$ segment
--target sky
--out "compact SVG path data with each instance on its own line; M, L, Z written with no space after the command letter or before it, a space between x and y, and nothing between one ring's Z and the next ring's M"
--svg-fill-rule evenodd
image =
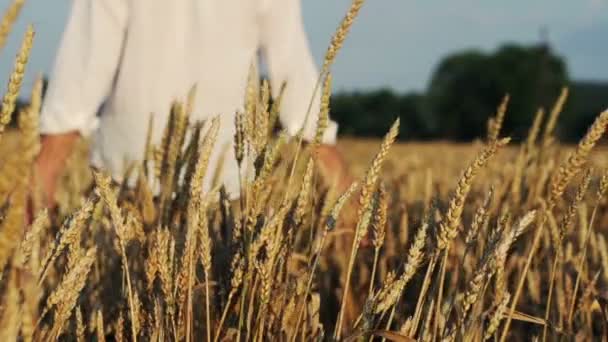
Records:
M458 1L438 0L367 0L356 21L334 66L334 91L366 90L387 87L399 91L423 91L439 61L448 54L472 48L490 52L505 42L529 44L538 42L542 26L548 30L550 43L557 54L565 58L572 78L582 80L608 80L608 0L462 0ZM64 26L71 0L27 0L21 16L4 50L0 52L0 81L4 90L14 58L27 25L34 24L37 34L24 86L30 88L36 75L49 73ZM304 20L313 54L319 66L334 31L350 4L350 0L302 0ZM12 0L0 0L0 9L4 10Z

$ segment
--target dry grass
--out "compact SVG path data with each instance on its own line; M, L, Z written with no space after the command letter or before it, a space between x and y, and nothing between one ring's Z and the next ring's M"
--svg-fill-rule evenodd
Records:
M187 341L367 339L409 341L510 339L590 340L608 337L608 286L606 230L608 226L608 155L605 147L595 146L606 130L608 113L598 113L598 119L578 146L561 146L552 135L568 91L559 99L545 123L542 110L531 123L530 136L521 146L508 145L500 127L507 112L507 96L490 122L487 140L468 144L436 143L394 144L398 128L397 121L383 141L342 139L339 144L358 179L346 193L337 193L316 169L313 145L268 134L278 108L269 106L268 87L248 87L246 112L237 116L236 153L242 168L256 168L242 175L242 197L237 201L228 200L222 186L204 192L200 178L214 174L207 164L218 130L217 120L190 122L195 87L184 103L176 102L162 140L145 159L151 168L136 164L130 175L137 185L117 184L102 172L92 173L87 164L87 143L82 141L71 159L58 194L58 209L49 213L32 197L36 218L30 226L23 221L30 185L30 168L38 150L37 131L40 89L33 89L32 105L20 115L18 129L4 133L0 146L0 328L2 340L118 340ZM355 1L330 48L328 69L363 1ZM323 103L328 104L330 74L324 74L318 84L325 84ZM317 136L322 136L328 109L323 106ZM368 234L373 245L362 249L359 243ZM152 183L161 187L157 194L152 191Z

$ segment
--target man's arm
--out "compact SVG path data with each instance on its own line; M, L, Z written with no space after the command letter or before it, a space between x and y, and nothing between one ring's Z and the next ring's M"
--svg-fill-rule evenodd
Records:
M318 81L319 75L311 53L302 18L300 0L274 0L269 2L261 17L261 43L268 65L273 92L273 96L277 96L282 84L286 81L286 87L281 101L280 120L290 135L294 135L303 127L305 141L312 141L315 135L320 106L320 99L321 87L313 94ZM345 162L335 145L337 130L337 124L330 120L322 138L322 144L316 152L321 171L342 190L346 190L352 180ZM311 113L307 112L312 99Z
M73 147L79 136L87 137L95 130L98 124L96 113L109 92L117 69L123 42L127 19L127 5L125 0L77 0L72 3L71 12L58 51L40 116L40 129L42 136L41 150L36 162L36 175L41 184L48 204L52 205L57 181L63 170L67 159L71 154Z

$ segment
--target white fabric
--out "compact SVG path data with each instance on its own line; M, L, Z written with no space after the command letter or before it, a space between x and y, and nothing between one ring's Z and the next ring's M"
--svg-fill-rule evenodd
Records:
M273 91L277 92L284 80L287 84L280 113L280 122L292 136L302 127L318 74L310 52L303 25L299 0L73 0L71 11L58 52L41 113L41 132L48 134L78 131L85 137L92 136L92 163L111 172L118 180L124 172L125 163L139 160L143 156L149 115L154 114L153 142L159 142L172 100L185 100L189 89L197 84L197 97L192 120L205 119L219 114L221 119L220 133L209 169L215 170L222 151L228 152L222 164L222 178L232 196L238 195L237 167L231 145L234 134L234 112L242 108L249 67L256 57L259 48L264 55ZM310 140L314 135L319 103L319 92L315 95L304 138ZM327 145L335 142L337 125L332 120L323 139ZM208 188L211 178L210 174L205 183Z

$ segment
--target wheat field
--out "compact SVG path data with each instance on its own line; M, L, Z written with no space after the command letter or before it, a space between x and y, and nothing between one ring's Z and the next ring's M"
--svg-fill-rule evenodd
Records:
M203 191L202 178L213 172L207 164L218 130L217 118L198 123L189 119L191 99L176 99L160 145L150 144L140 163L134 164L122 183L115 182L102 170L92 170L87 163L88 142L82 140L70 160L57 194L57 208L49 211L41 205L40 191L32 180L32 166L40 147L38 121L41 99L41 80L27 97L21 83L34 36L33 27L28 30L3 99L0 126L0 341L202 341L297 341L320 340L353 341L510 341L517 340L584 341L608 338L608 248L605 237L608 224L608 155L601 143L608 125L608 112L600 113L576 146L562 146L553 134L569 92L566 88L545 115L541 110L530 124L528 137L516 145L500 130L508 104L505 100L489 118L487 136L471 143L395 143L400 128L397 120L382 140L341 139L338 144L358 181L342 194L317 170L315 151L328 120L332 64L364 1L355 0L331 41L319 81L323 97L315 141L303 144L299 137L276 136L271 128L279 109L269 104L268 88L251 85L245 94L246 111L237 115L234 150L243 172L241 199L231 202L220 185ZM23 2L16 0L7 12L0 27L0 49ZM31 103L12 118L18 94ZM32 223L25 222L28 210L34 214Z

